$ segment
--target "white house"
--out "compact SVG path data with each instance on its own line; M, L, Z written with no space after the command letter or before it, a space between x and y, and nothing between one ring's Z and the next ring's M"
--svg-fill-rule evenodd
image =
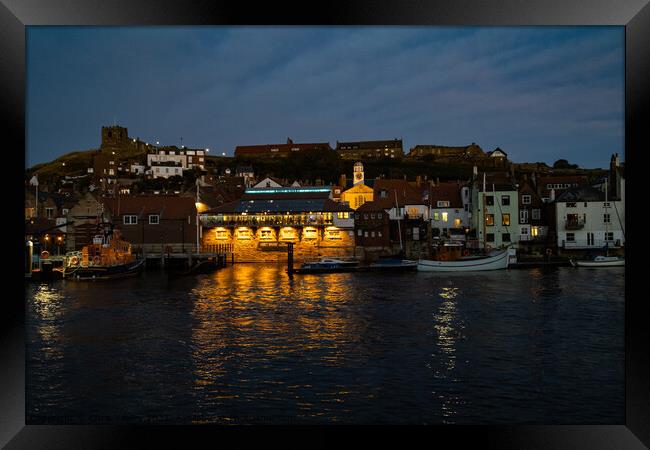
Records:
M147 164L149 167L163 163L172 162L178 165L184 169L188 167L187 162L187 156L183 150L173 150L158 150L154 153L149 153L147 156Z
M429 216L431 220L431 224L432 232L434 237L442 236L458 240L465 240L465 228L470 226L470 213L469 209L470 199L469 187L463 186L457 182L442 182L430 187L428 193L428 199L430 207Z
M130 172L136 174L141 175L145 174L146 168L146 166L139 164L132 164L130 167Z
M556 198L556 212L557 244L559 248L573 248L577 249L602 248L606 245L610 248L620 247L625 243L624 231L625 227L624 190L624 182L620 187L621 199L605 199L605 192L595 188L586 186L573 188L568 190Z

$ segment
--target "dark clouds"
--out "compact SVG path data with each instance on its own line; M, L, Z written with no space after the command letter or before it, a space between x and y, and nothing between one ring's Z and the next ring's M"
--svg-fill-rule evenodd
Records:
M624 32L622 27L519 27L497 28L420 27L234 27L156 28L32 27L28 28L28 164L48 161L68 151L98 147L101 126L116 122L129 128L130 135L161 144L183 144L231 154L236 145L282 142L289 136L299 142L403 138L406 149L419 143L463 146L475 141L486 150L501 146L513 161L554 161L562 157L585 167L605 167L612 152L624 153Z

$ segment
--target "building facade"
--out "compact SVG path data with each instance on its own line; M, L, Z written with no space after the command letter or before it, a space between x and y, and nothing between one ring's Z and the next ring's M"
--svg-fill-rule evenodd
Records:
M599 249L604 247L613 248L622 247L625 242L624 232L625 224L624 186L623 183L621 189L622 196L620 200L606 198L605 193L597 189L587 186L571 188L558 196L555 203L556 209L557 247L563 249Z
M472 187L472 217L471 221L475 245L479 248L500 248L512 244L517 244L520 238L518 223L519 212L518 203L518 192L513 182L502 179L496 179L489 183L475 180Z
M359 159L388 158L399 159L404 156L402 140L395 139L393 140L363 141L351 142L337 142L336 150L342 159Z
M242 197L238 200L228 203L202 214L204 248L232 248L236 262L281 262L287 260L288 243L293 243L294 259L300 261L317 258L321 256L353 256L355 251L353 210L330 199L331 189L327 187L285 187L264 189L247 189Z

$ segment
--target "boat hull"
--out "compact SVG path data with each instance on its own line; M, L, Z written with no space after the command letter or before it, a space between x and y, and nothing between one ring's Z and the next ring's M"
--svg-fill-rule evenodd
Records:
M508 250L496 255L477 259L475 258L463 260L449 261L419 260L417 266L417 271L430 272L453 272L486 271L504 269L508 268L509 258Z
M620 267L625 265L625 260L609 261L577 261L571 260L571 264L575 267Z
M101 280L114 279L138 275L144 267L144 259L141 259L128 264L111 266L97 266L81 267L66 271L64 275L65 279L84 280Z

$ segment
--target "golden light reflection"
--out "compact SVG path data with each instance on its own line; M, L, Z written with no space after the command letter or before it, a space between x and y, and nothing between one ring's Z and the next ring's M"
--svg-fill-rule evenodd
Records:
M48 285L41 285L31 298L31 311L39 316L37 322L37 332L46 345L43 346L43 353L47 356L53 358L62 357L61 346L56 344L61 337L60 325L56 322L63 316L63 310L61 305L62 299L61 294L53 289Z
M437 340L436 345L439 350L438 354L433 356L442 360L438 363L433 364L428 367L436 367L440 366L445 369L435 371L435 377L450 380L454 380L454 371L456 368L456 349L457 341L462 338L462 331L463 327L462 323L458 323L458 318L456 299L460 292L460 288L453 286L449 286L440 288L439 297L443 300L437 312L434 313L434 328L437 334ZM446 393L438 396L442 402L441 409L441 413L444 418L450 418L456 415L458 410L458 406L462 403L458 396Z
M227 267L203 278L192 291L193 302L192 313L195 323L192 329L192 356L194 368L195 389L200 392L223 383L226 376L239 366L244 370L249 365L255 365L259 360L270 361L289 357L294 353L308 353L312 351L322 351L321 364L339 366L359 337L359 327L365 327L365 322L358 321L342 306L349 298L350 274L330 274L323 276L309 276L288 278L285 264L238 264L233 267ZM244 354L248 355L246 361L238 356ZM251 355L259 354L259 359Z

